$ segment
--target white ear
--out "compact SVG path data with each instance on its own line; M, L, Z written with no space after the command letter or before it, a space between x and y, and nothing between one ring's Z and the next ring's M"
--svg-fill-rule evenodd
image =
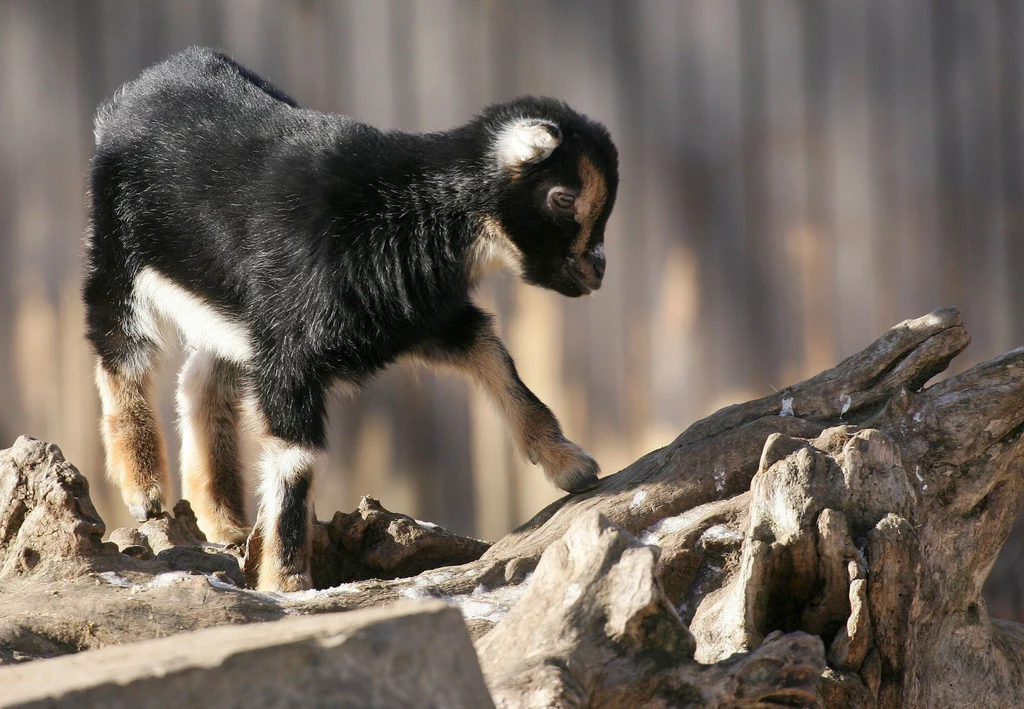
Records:
M503 167L513 169L525 163L537 163L548 157L561 141L561 132L556 124L536 119L526 119L509 125L498 135L496 149L498 159Z

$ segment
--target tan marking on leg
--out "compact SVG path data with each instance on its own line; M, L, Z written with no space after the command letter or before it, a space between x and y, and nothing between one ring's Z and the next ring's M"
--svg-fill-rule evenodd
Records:
M148 374L130 375L108 372L98 361L96 371L96 380L101 399L102 409L101 431L106 455L108 477L119 484L122 496L132 515L138 522L160 513L168 483L168 467L165 447L155 409L151 403L152 393Z
M248 535L244 502L244 489L239 450L239 425L240 373L236 366L204 351L194 351L180 372L177 401L182 441L181 458L182 496L190 501L199 525L209 540L224 544L241 543Z
M312 481L318 452L268 435L263 440L263 451L260 463L260 504L258 518L261 553L257 589L262 591L283 592L306 590L312 587L311 573L312 511ZM280 534L281 515L289 513L284 508L286 487L303 478L310 480L304 510L305 539L300 548L286 549Z
M579 491L595 485L599 466L583 449L566 439L556 418L546 406L538 403L518 377L505 347L493 332L479 338L464 357L451 356L431 358L430 362L454 367L468 374L485 389L502 414L522 455L532 462L542 465L547 478L559 488L569 491Z
M570 250L573 255L579 257L587 250L594 225L604 209L608 193L606 179L587 156L583 156L580 161L579 168L579 175L583 186L579 196L576 201L577 213L576 220L582 226Z
M489 337L479 340L469 353L462 366L471 377L482 385L497 404L512 432L521 453L535 463L540 462L542 448L548 443L562 437L560 426L555 418L530 405L530 401L519 393L518 384L509 366L504 346L496 338Z

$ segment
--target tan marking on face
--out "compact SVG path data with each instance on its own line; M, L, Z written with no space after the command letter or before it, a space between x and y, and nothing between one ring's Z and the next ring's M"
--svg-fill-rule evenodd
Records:
M572 255L578 257L583 255L589 243L592 231L597 220L603 211L608 195L607 184L603 174L598 170L588 157L584 156L580 159L579 174L583 186L579 196L576 201L577 209L577 222L581 224L581 229L571 248Z
M100 394L102 409L101 431L105 451L108 477L118 483L125 503L131 508L151 508L153 503L165 502L162 498L168 486L168 469L165 448L155 410L151 403L151 389L149 378L110 373L98 362L96 370L96 382Z

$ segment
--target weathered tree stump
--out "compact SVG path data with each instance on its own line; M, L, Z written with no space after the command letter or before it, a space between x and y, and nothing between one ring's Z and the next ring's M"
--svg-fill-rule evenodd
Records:
M802 633L777 634L748 653L744 651L717 663L701 664L694 661L696 642L665 594L656 574L658 551L618 528L602 515L591 510L575 522L565 535L544 552L524 596L502 621L479 640L477 648L496 706L505 709L541 709L548 707L732 706L808 706L815 700L814 688L825 665L820 638Z
M989 618L980 590L1024 500L1024 348L924 388L970 342L957 310L948 308L894 327L864 351L776 395L721 410L586 493L559 500L491 547L432 529L367 501L353 515L341 515L317 533L322 585L346 582L318 591L268 597L239 589L204 556L231 552L190 541L193 552L172 554L146 546L150 535L118 532L122 554L99 542L102 527L72 475L64 497L37 493L49 467L41 464L28 483L9 483L1 455L31 457L24 450L0 454L0 488L23 503L0 509L0 618L0 658L34 657L173 633L178 629L379 605L401 598L440 597L462 609L497 706L505 707L719 706L926 707L1024 706L1024 627ZM48 514L81 537L32 535ZM146 607L149 623L127 623L124 608ZM201 576L173 575L172 564L194 564ZM83 602L91 619L91 630L81 627Z

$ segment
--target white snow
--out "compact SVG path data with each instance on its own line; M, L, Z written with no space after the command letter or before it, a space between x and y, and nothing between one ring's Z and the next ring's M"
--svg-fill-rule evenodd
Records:
M714 466L712 476L715 482L715 487L717 492L721 492L724 491L725 487L726 472L723 465L719 463Z
M445 597L441 599L458 608L466 620L484 620L494 623L499 623L519 601L528 588L532 574L528 574L520 584L511 586L504 586L487 592L482 585L476 587L472 593Z
M577 583L571 583L567 586L565 595L563 599L563 606L570 606L578 600L582 594L582 587Z
M635 510L640 508L643 504L648 494L647 490L638 490L633 497L629 505L629 510Z
M742 542L743 536L741 533L723 524L719 524L708 528L702 535L700 539L701 544L720 542Z
M694 507L679 515L661 519L637 535L638 540L644 544L658 546L661 539L670 534L684 529L694 524L709 514L709 508L720 503L716 501Z
M132 582L114 571L107 571L96 574L98 578L111 585L122 587L128 587L132 586Z
M173 571L159 574L153 580L145 585L146 588L155 588L164 587L179 583L194 575L185 571Z
M273 594L276 600L294 601L301 602L327 598L354 593L358 593L362 588L364 582L350 582L334 587L323 589L313 589L302 591L288 592Z
M239 590L238 587L230 583L224 581L212 575L208 575L206 578L210 586L219 590Z
M781 405L780 416L793 416L795 415L793 407L794 396L782 397Z
M399 595L405 598L414 599L419 599L430 598L431 594L421 586L413 586L404 588L399 591Z
M844 394L839 397L839 402L841 406L841 410L840 417L846 414L849 410L852 404L852 399L848 394Z
M669 534L682 530L694 521L691 514L692 510L680 515L661 519L653 525L642 532L638 537L639 541L644 544L658 546L663 538Z

